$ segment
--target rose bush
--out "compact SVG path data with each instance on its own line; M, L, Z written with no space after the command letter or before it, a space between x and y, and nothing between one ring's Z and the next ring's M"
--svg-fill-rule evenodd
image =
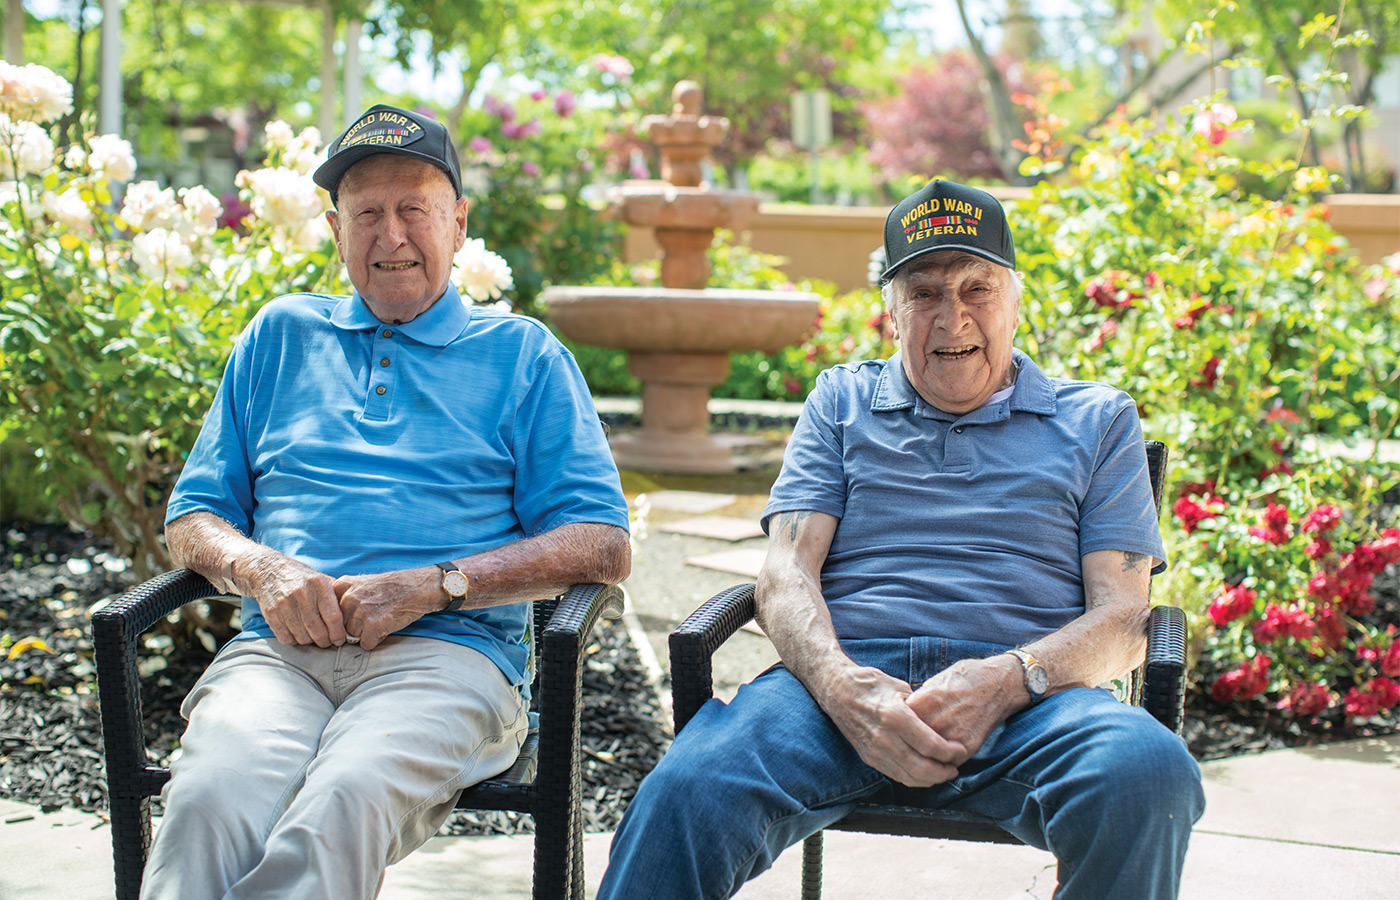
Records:
M0 174L0 262L0 437L9 478L40 485L46 498L74 525L110 535L143 575L165 568L169 561L160 538L166 499L213 395L236 336L266 301L289 291L348 291L324 215L330 200L309 178L321 158L319 133L274 122L267 127L265 166L238 174L237 215L201 186L172 189L138 177L130 144L114 136L87 134L70 147L58 148L47 128L71 108L71 92L60 77L39 66L14 67L0 61ZM509 266L474 240L456 257L453 278L471 300L493 301L512 285Z
M1400 337L1400 256L1373 267L1360 266L1330 225L1328 208L1313 198L1330 187L1325 173L1284 163L1247 163L1231 150L1251 127L1218 99L1185 109L1184 115L1115 121L1079 147L1073 163L1009 210L1027 283L1020 343L1048 370L1118 385L1136 397L1147 436L1168 441L1173 453L1164 530L1174 565L1156 581L1156 596L1188 610L1199 689L1220 704L1247 704L1286 717L1356 723L1396 707L1394 622L1399 610L1377 610L1371 582L1400 557L1400 534L1394 527L1397 476L1378 461L1379 440L1395 437L1400 415L1400 368L1392 348ZM1265 185L1282 200L1266 200L1245 185ZM1032 158L1029 169L1053 163Z

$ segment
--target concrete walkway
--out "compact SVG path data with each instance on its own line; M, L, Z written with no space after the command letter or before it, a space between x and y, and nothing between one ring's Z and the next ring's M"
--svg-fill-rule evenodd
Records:
M1208 810L1197 827L1187 859L1183 900L1276 900L1328 898L1390 900L1400 882L1400 736L1237 757L1203 764ZM666 635L712 593L753 577L767 541L753 532L772 477L761 472L724 481L624 475L630 500L645 494L625 620L654 676L666 663ZM1032 848L834 833L827 835L826 896L832 900L957 897L965 900L1051 897L1056 883L1052 856ZM31 807L0 799L0 900L108 900L113 897L109 828L101 817L69 811L45 814ZM528 899L533 842L529 837L438 837L388 872L381 900L453 900L457 898ZM770 643L757 630L741 632L721 649L716 661L716 692L725 697L777 658ZM795 848L737 895L742 900L797 897L801 854ZM590 898L605 867L610 834L586 837L586 867Z

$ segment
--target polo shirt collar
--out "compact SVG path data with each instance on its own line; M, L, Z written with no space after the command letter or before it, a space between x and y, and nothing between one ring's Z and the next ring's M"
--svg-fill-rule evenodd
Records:
M1056 398L1053 385L1033 361L1021 351L1013 348L1013 361L1019 369L1013 393L1009 399L983 407L966 414L971 419L992 421L1003 417L1014 411L1053 416L1056 411ZM871 402L871 412L889 412L905 409L925 410L930 414L946 417L950 416L923 400L911 384L903 367L902 350L895 353L887 362L878 380Z
M471 319L472 309L464 304L455 286L449 283L447 290L431 307L409 322L390 326L395 330L408 337L425 345L441 347L448 345L462 334ZM356 290L352 295L343 297L331 312L330 323L341 330L371 330L387 324L379 321Z

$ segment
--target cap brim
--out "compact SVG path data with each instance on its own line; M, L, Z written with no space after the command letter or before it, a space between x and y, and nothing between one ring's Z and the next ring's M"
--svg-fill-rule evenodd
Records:
M913 261L932 253L949 251L956 252L965 252L979 257L1014 271L1015 265L1002 257L977 247L962 245L940 245L923 249L911 254L885 270L880 277L882 282L888 282L895 273Z

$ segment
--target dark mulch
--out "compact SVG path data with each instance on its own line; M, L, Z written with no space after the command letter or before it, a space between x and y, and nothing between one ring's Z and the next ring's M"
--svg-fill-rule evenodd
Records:
M109 555L110 543L54 525L0 526L0 796L53 809L68 807L103 813L107 803L89 616L93 605L122 592L137 583L124 561ZM668 742L659 703L624 627L604 620L587 650L582 718L584 819L589 831L614 829L643 776L655 765ZM167 636L152 635L142 669L142 694L146 736L153 762L166 764L184 728L177 706L214 655L200 643L176 646ZM532 830L530 817L501 812L458 812L444 829L453 834L514 833ZM19 640L38 638L44 646L19 651Z

